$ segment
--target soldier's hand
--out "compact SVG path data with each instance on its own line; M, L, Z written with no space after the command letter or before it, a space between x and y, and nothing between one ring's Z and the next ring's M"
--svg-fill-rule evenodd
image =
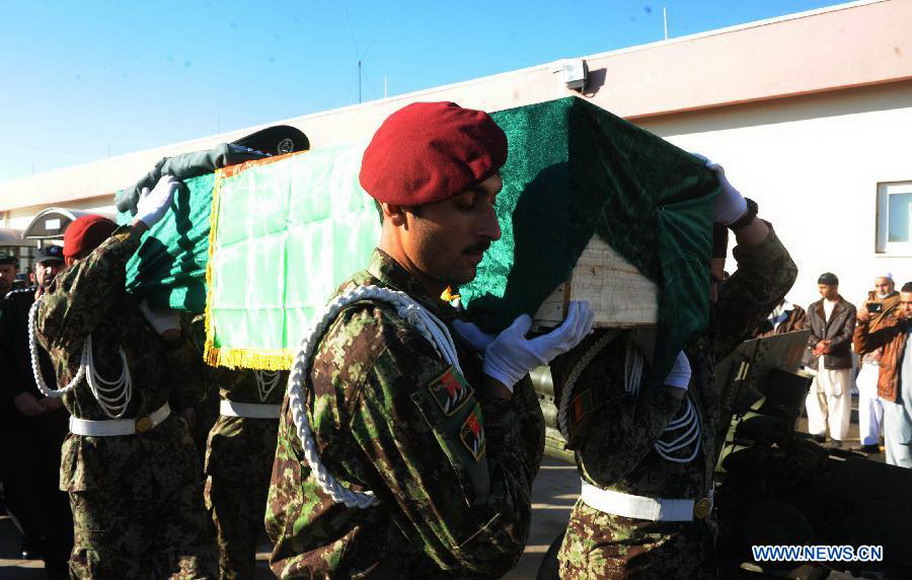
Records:
M720 165L697 153L692 154L702 160L707 168L715 172L720 183L721 187L720 193L716 199L714 221L723 224L727 226L735 222L747 212L747 204L745 199L739 191L731 185L725 174L724 168Z
M28 392L23 392L16 396L13 400L15 406L20 413L27 416L36 416L44 413L44 408L39 403L35 396Z
M149 306L147 299L143 299L139 304L139 308L144 317L161 337L167 341L177 340L181 336L180 317L178 311L168 308L153 308Z
M549 362L555 357L569 350L578 344L592 329L594 314L587 301L572 301L568 308L568 314L561 326L544 335L529 339L525 336L531 328L532 320L528 315L521 315L514 320L513 324L494 338L486 348L483 370L486 375L510 389L532 369Z
M62 399L53 397L44 397L38 400L38 402L41 405L45 412L50 412L55 411L60 408L63 404Z
M496 338L496 334L485 333L473 323L460 320L453 320L453 328L460 337L478 352L484 352L491 342Z
M174 194L181 182L172 175L165 174L159 180L156 185L151 191L147 188L143 188L140 198L137 204L137 212L135 219L142 221L147 227L151 227L161 219L170 206Z
M683 397L683 393L688 389L689 384L692 374L692 370L688 358L684 352L680 351L677 356L675 361L663 384L667 387L671 388L674 395L679 398Z

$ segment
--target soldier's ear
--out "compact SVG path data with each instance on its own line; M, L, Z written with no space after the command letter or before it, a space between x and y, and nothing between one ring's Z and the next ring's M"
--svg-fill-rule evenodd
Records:
M384 219L388 219L392 225L400 227L406 224L405 207L398 205L385 203L381 203Z

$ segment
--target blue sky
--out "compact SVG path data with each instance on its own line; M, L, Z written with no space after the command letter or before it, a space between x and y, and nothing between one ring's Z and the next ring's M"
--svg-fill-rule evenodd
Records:
M0 182L139 150L358 103L358 59L362 61L362 100L382 99L385 77L390 96L550 62L652 42L663 39L662 7L667 9L670 38L837 4L834 0L543 0L507 2L465 0L461 2L276 0L269 2L138 0L0 0L0 149Z

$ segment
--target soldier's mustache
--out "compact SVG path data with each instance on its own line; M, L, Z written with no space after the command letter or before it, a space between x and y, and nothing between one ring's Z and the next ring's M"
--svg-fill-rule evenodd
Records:
M482 254L489 249L491 244L490 240L482 240L470 246L464 250L464 253L471 254Z

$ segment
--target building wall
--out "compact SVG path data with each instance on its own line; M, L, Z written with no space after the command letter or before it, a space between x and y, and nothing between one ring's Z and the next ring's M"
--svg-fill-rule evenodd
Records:
M804 306L819 298L815 287L818 275L830 270L840 277L840 291L847 300L857 303L864 299L878 273L891 270L898 284L912 280L912 256L875 253L877 183L893 181L912 181L909 140L912 123L912 82L906 82L785 99L639 121L640 125L686 150L699 152L723 165L732 184L759 204L761 215L771 221L799 267L799 277L788 299Z
M639 124L685 149L702 152L724 164L734 184L756 199L794 255L802 272L791 297L802 306L815 299L816 277L829 269L841 276L844 296L858 302L879 270L892 269L899 281L912 280L912 266L907 257L874 254L877 182L912 180L912 164L907 163L902 141L912 117L912 0L869 0L586 57L591 79L582 98ZM305 131L316 149L368 136L390 112L417 100L454 100L463 105L492 111L577 94L564 87L553 63L282 121ZM35 213L50 205L111 212L113 192L136 181L161 157L210 147L259 129L255 127L0 183L0 211L4 227L24 228Z
M626 119L665 117L670 114L904 80L912 78L912 0L867 0L584 57L590 70L589 81L582 97ZM452 100L469 107L493 111L579 94L564 87L557 63L548 63L524 69L285 120L273 122L297 127L307 134L314 149L368 137L388 114L410 102ZM162 157L209 148L236 139L262 127L238 130L0 183L0 213L15 210L27 199L30 206L66 205L69 201L110 194L137 181Z

